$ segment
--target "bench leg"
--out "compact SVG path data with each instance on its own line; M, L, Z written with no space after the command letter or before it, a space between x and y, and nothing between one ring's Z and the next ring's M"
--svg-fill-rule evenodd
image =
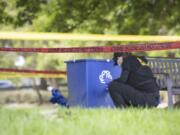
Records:
M172 107L173 105L173 99L172 86L172 81L168 75L167 77L167 83L168 97L168 107Z

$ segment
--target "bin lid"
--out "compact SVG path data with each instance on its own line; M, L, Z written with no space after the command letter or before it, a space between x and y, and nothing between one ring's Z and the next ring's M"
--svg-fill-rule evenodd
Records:
M77 59L73 60L65 61L65 63L69 63L82 62L86 62L89 61L87 62L92 61L105 62L112 62L112 60L110 59L78 59L76 60Z

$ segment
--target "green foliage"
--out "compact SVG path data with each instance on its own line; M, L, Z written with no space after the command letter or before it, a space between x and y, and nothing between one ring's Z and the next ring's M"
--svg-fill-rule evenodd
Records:
M45 0L10 0L10 3L4 0L0 0L0 24L13 24L16 28L26 26L27 23L33 26L35 31L58 32L78 32L101 33L128 34L175 34L179 33L180 27L180 7L180 1L176 0L165 0L161 1L153 0L141 0L139 3L135 0L130 0L126 1L122 0L105 0L101 1L93 0L74 0L76 1L68 0L53 0L49 1Z
M88 0L90 1L85 0L77 1L74 2L70 0L56 0L52 1L48 1L48 6L44 6L44 7L42 11L39 15L37 20L35 20L35 27L37 24L37 30L39 30L51 32L70 32L77 28L87 20L92 13L94 13L94 10L96 10L97 6L100 2L98 1Z
M9 24L13 22L13 19L9 14L10 11L6 11L6 8L8 8L8 2L4 0L1 0L0 3L0 24L5 24L5 25Z
M43 10L39 13L38 18L34 20L35 26L38 25L37 30L55 32L69 32L74 31L96 33L105 33L128 34L170 34L168 33L176 34L175 30L179 31L179 21L180 11L179 7L180 5L180 1L176 0L172 1L166 0L162 1L148 0L141 0L141 3L134 0L125 1L121 0L102 0L104 1L88 0L75 1L67 0L54 0L52 1L48 1L48 6L44 6ZM43 24L41 26L36 24Z
M0 30L32 31L43 32L61 32L84 33L107 34L124 34L157 35L176 35L180 34L180 0L163 0L159 1L155 0L142 0L138 2L135 0L103 0L101 1L95 0L30 0L0 0ZM14 53L10 54L2 53L0 55L4 59L0 59L1 65L5 67L13 67L13 59L18 55L23 55L27 60L25 67L40 69L64 69L65 67L64 61L69 59L88 58L110 58L112 54L52 54L44 55L46 54L20 53ZM13 40L11 46L16 47L53 47L84 46L94 46L120 44L120 42L82 42L68 41L54 42L50 41L46 43L39 41L33 42L29 41L21 42ZM138 53L138 55L159 56L169 56L170 51L152 51L154 52L142 53ZM172 53L174 53L176 57L179 57L179 50L173 50ZM0 42L4 43L4 41Z
M24 0L26 1L22 0L16 0L16 8L19 9L20 9L17 15L17 19L15 23L16 26L23 26L25 23L32 24L33 19L36 18L36 14L41 10L41 4L45 4L46 2L46 0Z
M14 63L15 57L16 55L12 53L0 53L0 59L1 57L0 61L0 65L1 69L3 66L4 68L7 67L14 67Z

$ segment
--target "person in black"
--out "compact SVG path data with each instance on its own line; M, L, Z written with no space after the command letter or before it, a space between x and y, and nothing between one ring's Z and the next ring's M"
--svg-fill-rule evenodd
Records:
M109 91L113 101L116 107L126 107L130 106L137 107L154 107L158 105L159 101L159 88L156 82L156 80L151 70L148 66L147 64L148 62L146 58L144 57L133 56L133 55L129 53L117 52L118 53L114 53L114 57L113 58L115 65L117 65L121 66L122 70L122 72L120 78L118 78L112 81L108 86Z

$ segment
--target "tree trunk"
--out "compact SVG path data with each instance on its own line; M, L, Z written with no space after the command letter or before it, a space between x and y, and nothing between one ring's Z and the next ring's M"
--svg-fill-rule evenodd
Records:
M35 78L33 78L33 87L37 94L38 99L38 103L39 105L43 103L42 94L41 96L40 88L37 86Z
M45 78L40 78L40 83L39 88L43 90L47 90L48 84L47 86L47 82Z

